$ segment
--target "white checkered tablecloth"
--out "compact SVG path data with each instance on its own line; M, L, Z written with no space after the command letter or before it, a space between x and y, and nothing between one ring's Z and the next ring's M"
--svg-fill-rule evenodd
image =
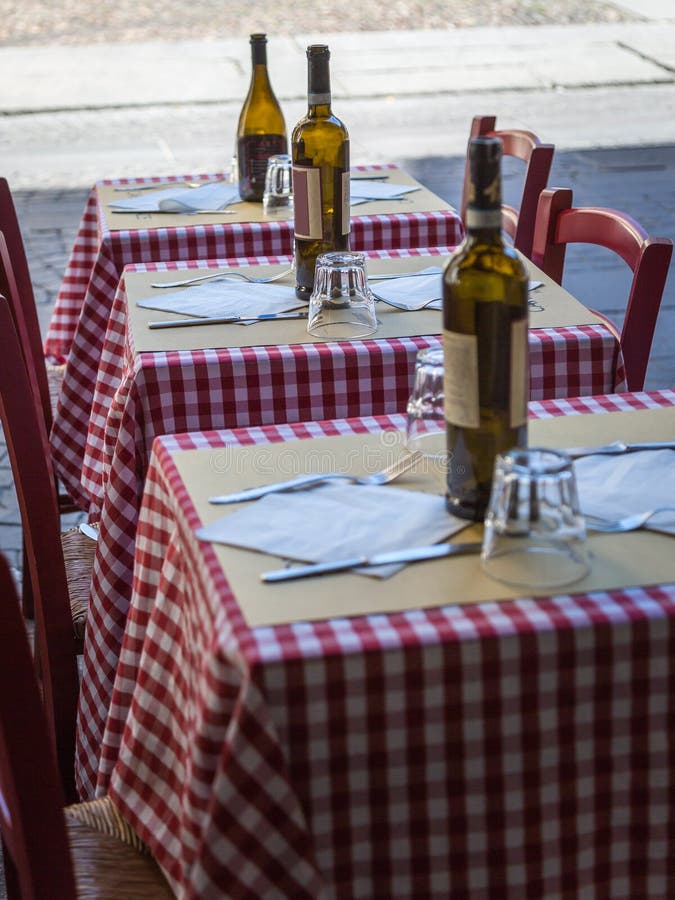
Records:
M44 352L56 358L67 358L78 327L85 327L90 341L100 350L104 339L109 311L124 267L130 263L236 257L272 257L292 253L293 222L279 222L215 224L109 231L100 218L95 185L89 196L48 328ZM456 246L463 238L463 226L457 213L451 210L441 210L351 217L351 248L360 251L389 248ZM102 184L128 185L218 178L218 174L167 177L105 180ZM396 168L392 165L357 166L363 171Z
M178 898L440 898L454 900L599 897L626 900L675 897L675 726L675 584L548 598L532 598L249 629L210 544L196 541L193 531L200 523L171 457L175 451L403 427L403 416L395 416L164 437L155 441L138 526L131 609L108 607L96 596L89 623L79 728L80 782L86 795L107 790L165 870ZM675 406L675 390L531 403L533 418ZM113 685L112 702L104 731L98 717Z

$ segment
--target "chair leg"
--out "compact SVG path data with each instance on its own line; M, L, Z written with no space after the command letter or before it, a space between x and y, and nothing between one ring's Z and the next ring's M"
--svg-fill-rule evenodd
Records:
M33 589L25 541L22 541L22 550L23 560L21 597L22 611L25 618L32 619L34 616L34 602Z

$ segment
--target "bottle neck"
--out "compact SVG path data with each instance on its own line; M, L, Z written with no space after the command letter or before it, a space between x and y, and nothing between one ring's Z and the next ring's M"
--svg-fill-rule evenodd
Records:
M252 66L254 70L258 66L267 67L267 63L266 42L262 41L251 41L251 48Z
M465 222L467 236L484 240L501 240L501 227L502 219L500 207L494 208L484 208L468 207L466 211Z
M327 55L310 56L308 62L308 110L310 116L324 116L330 114L331 102L329 59Z

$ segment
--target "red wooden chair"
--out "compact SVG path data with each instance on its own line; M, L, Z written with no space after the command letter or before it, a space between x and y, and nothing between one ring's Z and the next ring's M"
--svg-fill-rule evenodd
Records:
M533 247L532 261L557 282L562 284L566 245L570 243L584 243L602 246L620 256L634 273L624 319L620 334L612 322L607 322L617 334L624 358L629 391L638 391L643 389L651 346L673 249L673 241L667 238L650 237L639 223L623 212L610 208L588 207L572 207L573 192L566 188L544 189L539 200Z
M470 138L481 136L496 136L502 140L503 155L517 158L526 164L521 199L518 209L507 204L502 204L502 228L511 237L514 247L530 259L532 247L538 198L541 192L547 185L555 148L553 144L542 144L536 135L526 130L514 129L496 130L496 116L475 116L472 121ZM461 209L461 216L465 221L469 184L469 171L467 154Z
M51 428L53 411L63 378L65 366L52 363L45 359L32 282L20 228L9 184L5 178L0 178L0 231L5 239L0 244L0 292L11 302L13 315L28 367L34 372L35 382L48 433Z
M117 812L109 798L64 807L64 799L32 664L30 649L17 595L6 559L0 554L0 772L0 823L8 900L43 900L48 897L69 900L87 897L124 898L128 900L149 900L173 897L158 867L138 837Z
M76 657L82 650L94 556L97 544L74 528L61 535L55 483L43 419L37 413L23 356L7 300L0 296L0 416L8 449L21 516L27 568L23 579L30 578L35 604L35 658L41 681L48 724L56 745L59 767L68 799L74 799L75 719L79 687Z
M8 183L5 178L0 178L0 293L8 299L39 413L43 416L46 432L50 433L53 417L66 366L57 364L45 359L32 283L17 215ZM78 507L67 493L61 490L58 495L59 511L63 514L78 511ZM22 592L24 613L29 616L33 616L33 600L30 589L30 583L26 581ZM24 554L24 570L27 562Z

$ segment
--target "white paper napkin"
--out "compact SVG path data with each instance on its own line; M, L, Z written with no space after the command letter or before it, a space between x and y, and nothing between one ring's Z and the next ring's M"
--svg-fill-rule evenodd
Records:
M172 312L197 317L214 316L259 315L289 311L305 305L295 295L295 287L276 283L268 284L251 283L234 279L206 283L172 291L162 291L137 301L138 307Z
M580 505L584 513L613 520L627 515L665 506L675 506L675 451L666 449L644 451L614 456L595 455L580 458L574 462ZM664 513L649 520L645 527L654 530L675 534L675 513Z
M240 200L238 185L226 182L212 182L198 188L186 188L174 187L133 198L117 200L109 204L113 209L134 212L154 212L161 211L188 212L199 210L205 210L216 211Z
M329 484L309 490L268 495L196 531L198 539L261 551L273 555L305 562L327 561L435 543L466 527L468 523L450 515L441 496L399 489L391 486L370 486ZM402 567L394 565L360 569L362 574L383 578L393 574Z
M410 310L418 309L423 306L432 309L442 309L442 269L438 267L428 267L420 271L428 274L379 280L374 279L370 285L371 289L378 297Z
M408 193L420 190L419 186L399 184L387 182L370 181L359 179L352 179L350 183L350 191L351 205L356 205L365 202L398 199Z

